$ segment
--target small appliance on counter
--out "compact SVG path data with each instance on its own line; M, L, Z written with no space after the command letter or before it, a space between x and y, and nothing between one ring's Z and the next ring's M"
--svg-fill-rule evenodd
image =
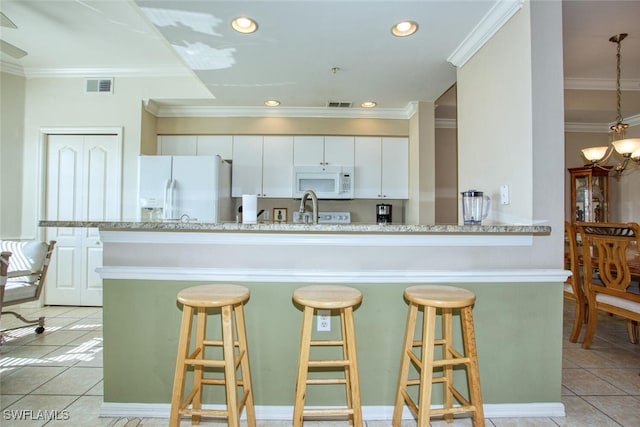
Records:
M485 196L482 191L472 190L468 190L461 193L462 197L462 208L464 225L482 225L482 219L487 218L490 208L490 200L489 196Z
M392 222L392 205L388 204L376 204L376 218L377 224L388 224Z

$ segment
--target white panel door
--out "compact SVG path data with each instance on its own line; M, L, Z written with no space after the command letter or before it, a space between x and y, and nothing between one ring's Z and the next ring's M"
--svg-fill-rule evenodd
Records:
M121 177L121 149L119 139L116 135L49 135L47 139L46 154L47 158L45 218L52 220L119 220L121 215ZM97 229L67 228L50 228L47 232L47 239L57 240L56 248L47 278L44 303L54 305L86 305L97 306L102 305L102 280L94 270L102 266L102 247Z

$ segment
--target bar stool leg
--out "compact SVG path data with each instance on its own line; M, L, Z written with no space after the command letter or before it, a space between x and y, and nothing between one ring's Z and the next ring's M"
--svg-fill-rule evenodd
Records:
M435 347L431 345L434 341L435 335L436 307L425 306L423 316L422 347L419 393L418 422L418 426L428 426L430 422L431 403L432 391L431 382L432 384L434 351Z
M406 393L410 364L409 351L412 351L418 310L417 306L413 304L409 304L406 324L405 335L402 348L401 360L396 397L392 422L393 427L399 427L401 422L405 399L404 398L404 393Z
M201 361L204 359L204 353L205 349L204 342L204 338L206 334L206 308L198 307L196 311L197 312L196 319L196 341L195 348L197 352L194 359ZM202 364L196 364L194 367L194 378L193 389L196 391L192 403L192 408L195 412L201 410L202 394L203 384L202 386L203 372L203 368ZM199 425L201 420L201 415L192 415L192 424Z
M239 419L237 398L235 352L233 325L232 312L232 305L221 306L222 316L223 357L225 362L224 372L227 406L228 424L232 427L239 427Z
M348 344L346 340L347 335L347 331L344 310L340 310L341 327L341 331L343 355L343 360L349 360ZM346 402L348 408L352 408L352 401L351 397L352 395L351 376L349 373L350 366L345 366L345 380Z
M253 397L253 392L250 369L248 347L246 336L246 330L244 318L243 304L237 304L234 308L236 323L236 328L238 339L239 350L242 356L241 363L241 371L243 388L243 392L247 395L244 407L247 415L247 423L249 427L255 427L256 423L255 412Z
M470 359L470 363L467 370L467 375L469 386L470 399L476 410L473 414L473 425L479 427L484 427L485 423L484 418L483 404L481 392L479 372L479 367L477 359L477 352L474 328L472 309L468 306L461 309L461 313L463 329L463 340L465 352Z
M442 336L444 343L442 346L442 359L449 360L453 358L451 350L453 346L452 319L452 309L448 308L443 308L441 317L442 327ZM450 364L446 364L443 368L443 405L445 409L451 409L453 406L453 395L451 389L453 386L453 366ZM449 414L444 414L444 420L448 423L453 422L453 413Z
M347 367L348 371L349 383L347 388L351 395L351 399L347 399L349 407L353 410L353 425L357 427L363 425L362 416L357 361L354 320L352 307L346 307L343 311L345 327L346 336L343 334L343 340L346 340L347 356L349 363Z
M192 324L193 318L193 308L189 306L184 306L183 311L180 330L175 374L172 395L171 411L169 427L178 427L180 423L180 416L179 411L182 404L182 400L184 393L184 381L187 369L185 361L189 351Z
M306 387L308 367L310 354L310 347L314 308L305 305L303 316L302 329L300 343L300 350L296 388L296 393L293 418L293 423L294 427L301 427L303 422L303 417L304 403L306 392Z

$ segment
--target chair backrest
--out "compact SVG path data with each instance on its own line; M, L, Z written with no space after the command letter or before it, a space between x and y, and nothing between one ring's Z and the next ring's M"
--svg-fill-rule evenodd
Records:
M2 240L0 243L0 250L2 254L0 262L0 275L2 282L2 294L0 297L4 301L4 287L7 282L15 281L36 286L34 298L38 299L41 293L56 242L53 240L48 243L40 241L10 241Z
M582 281L580 271L579 255L580 255L576 237L577 231L576 227L566 220L564 226L565 234L565 238L568 244L568 258L569 268L572 274L567 280L567 283L571 284L575 296L580 299L584 297L582 286Z
M4 252L4 251L0 253L0 285L5 285L7 280L9 263L9 259L11 255L11 252Z
M631 281L631 276L627 260L627 249L629 245L640 240L640 226L636 223L575 223L580 233L583 246L583 257L585 284L592 284L595 270L598 274L598 278L602 285L598 292L608 293L617 296L624 296Z

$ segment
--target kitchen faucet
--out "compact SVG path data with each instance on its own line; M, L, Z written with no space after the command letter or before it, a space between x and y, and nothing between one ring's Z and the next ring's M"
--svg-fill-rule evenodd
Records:
M306 210L306 203L307 197L311 197L312 203L312 214L313 216L312 221L313 225L318 223L318 202L317 197L314 191L310 190L306 190L303 194L301 200L299 211L302 215Z

